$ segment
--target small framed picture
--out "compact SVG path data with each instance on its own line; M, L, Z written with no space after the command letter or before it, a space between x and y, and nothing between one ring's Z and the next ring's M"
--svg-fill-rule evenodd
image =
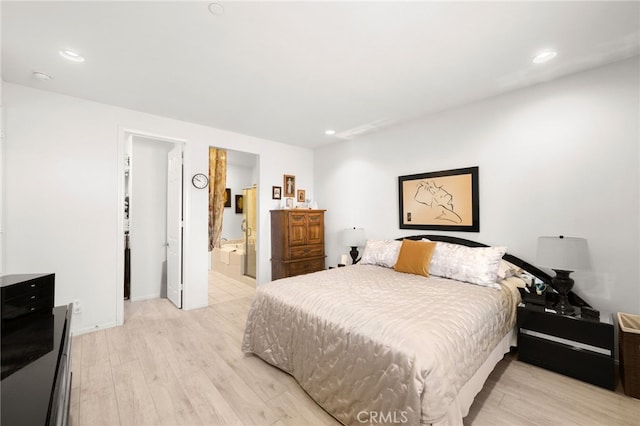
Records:
M297 201L302 203L306 201L305 192L305 190L298 190L297 193Z
M286 198L286 204L285 204L287 209L292 209L293 207L293 198Z
M235 198L235 203L236 201L235 208L235 213L243 213L243 196L241 195L236 195Z
M225 190L224 201L224 207L231 207L231 190L230 188L226 188Z
M280 200L281 198L281 192L282 188L278 186L272 186L272 199L276 200Z
M284 197L295 197L295 176L293 175L284 175Z

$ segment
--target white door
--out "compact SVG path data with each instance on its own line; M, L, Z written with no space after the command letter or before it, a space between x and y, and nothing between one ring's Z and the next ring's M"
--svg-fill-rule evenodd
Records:
M167 197L167 297L180 309L182 305L182 176L183 172L182 165L182 146L176 145L168 154L168 174Z

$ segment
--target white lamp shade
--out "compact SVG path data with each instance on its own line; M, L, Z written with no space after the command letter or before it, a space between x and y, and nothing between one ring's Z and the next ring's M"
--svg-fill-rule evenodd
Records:
M583 238L567 237L538 237L536 260L537 265L557 270L570 271L589 269L590 265L587 240Z
M349 247L363 247L366 243L366 238L364 229L360 228L351 228L343 230L343 244Z

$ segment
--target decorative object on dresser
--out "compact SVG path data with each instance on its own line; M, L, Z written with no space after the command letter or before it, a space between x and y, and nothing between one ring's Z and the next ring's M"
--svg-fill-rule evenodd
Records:
M398 176L399 208L399 229L412 229L433 230L479 232L479 167L466 168L402 176Z
M558 292L560 297L558 304L555 308L560 314L572 315L576 310L569 302L567 297L574 284L574 280L570 277L570 273L576 270L581 270L588 269L590 264L589 259L587 240L582 238L565 237L561 235L558 237L539 237L537 246L536 263L540 266L547 267L555 271L556 275L551 282L553 288Z
M285 199L285 208L288 209L292 209L293 207L293 198L288 197L288 198Z
M324 210L308 210L271 210L271 248L272 280L324 270L325 264L324 229Z
M358 247L363 247L366 243L366 239L365 230L361 228L348 228L343 231L343 244L351 248L350 253L349 253L352 259L352 264L357 264L360 259L358 259L359 254Z

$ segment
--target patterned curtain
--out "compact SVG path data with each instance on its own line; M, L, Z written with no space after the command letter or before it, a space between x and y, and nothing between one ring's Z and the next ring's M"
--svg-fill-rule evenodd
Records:
M209 153L209 179L210 183L209 188L209 251L212 251L214 247L220 247L220 242L222 229L224 208L226 192L226 181L227 153L225 149L210 148Z

